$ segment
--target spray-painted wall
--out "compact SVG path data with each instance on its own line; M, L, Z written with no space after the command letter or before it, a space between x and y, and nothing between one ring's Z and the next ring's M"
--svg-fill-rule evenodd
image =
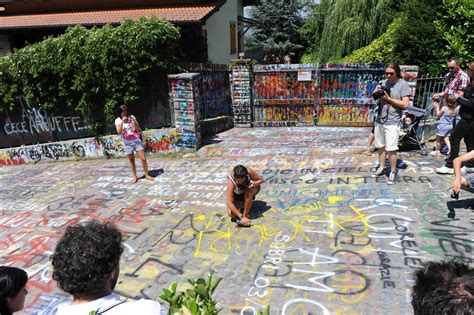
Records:
M42 109L27 101L21 97L17 97L17 109L7 115L3 114L0 118L0 148L11 147L27 144L39 143L78 138L91 136L92 134L88 125L80 115L76 113L66 113L58 114Z
M0 149L0 166L11 165L29 164L43 162L70 161L90 159L125 157L124 149L121 135L111 135L98 138L87 138L58 142L41 144L5 149ZM146 146L146 152L154 154L164 154L174 152L178 152L187 150L182 141L184 137L180 132L173 128L165 128L167 129L148 130L143 132L143 139Z

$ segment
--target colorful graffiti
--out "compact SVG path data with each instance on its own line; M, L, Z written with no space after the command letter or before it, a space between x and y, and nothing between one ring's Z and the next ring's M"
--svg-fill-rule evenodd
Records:
M125 157L122 139L122 137L118 135L100 137L97 141L95 138L89 138L66 141L54 143L41 144L0 150L0 166L27 164L34 164L42 162L71 161L90 159L99 159L106 158ZM146 152L153 153L166 153L182 151L185 147L181 145L185 136L176 129L172 128L165 129L149 130L142 132L143 141L145 145Z
M197 107L201 92L198 87L200 80L200 74L194 73L183 73L185 74L168 75L170 88L170 103L174 106L175 124L177 129L182 137L179 142L180 146L192 148L196 148L200 146L201 139L199 122L200 118L200 112Z
M252 106L251 93L251 72L250 65L243 65L239 66L233 66L230 76L231 85L232 107L233 112L234 116L234 122L235 126L242 127L251 127L252 122L251 119L251 110Z
M154 182L143 181L130 185L128 161L115 159L84 163L65 163L28 165L0 169L0 264L24 268L30 277L25 314L53 314L57 305L70 300L51 279L52 268L49 259L57 241L69 224L95 219L111 221L123 231L125 244L116 292L129 299L156 298L173 282L204 276L211 270L224 278L214 296L225 314L255 314L270 304L272 314L412 314L410 293L413 270L428 260L449 258L472 263L472 229L471 210L464 209L460 199L448 206L456 208L456 220L446 218L449 198L446 188L453 179L435 175L434 165L441 162L440 158L429 156L420 160L419 154L401 153L399 157L403 162L397 185L388 186L385 178L371 178L377 159L360 154L365 146L367 128L324 128L284 127L280 128L235 128L219 135L219 141L200 149L201 158L171 159L150 159L149 168L157 175ZM238 228L226 216L225 185L229 170L237 164L250 165L266 179L251 211L253 226L247 229Z
M58 115L37 107L22 97L17 97L19 111L4 115L0 121L0 148L11 147L42 142L49 142L68 139L85 137L91 135L89 127L79 115L74 115L66 114Z
M315 101L318 97L318 85L319 77L317 68L313 65L266 65L266 66L254 66L254 84L253 88L254 110L254 126L287 126L314 125L315 109Z
M372 96L373 91L377 85L383 78L383 65L376 66L372 65L350 65L326 65L321 70L321 99L319 100L318 125L362 126L369 126L373 124L374 108L374 102Z
M222 71L206 71L202 72L198 86L200 90L199 109L200 115L200 119L212 118L223 115L231 115L231 105L229 89L229 74L227 70Z

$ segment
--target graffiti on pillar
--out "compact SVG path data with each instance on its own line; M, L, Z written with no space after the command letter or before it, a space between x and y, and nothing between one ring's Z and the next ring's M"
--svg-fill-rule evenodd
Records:
M374 102L372 94L379 81L383 79L383 74L384 70L383 65L359 64L345 64L341 65L324 65L321 70L320 93L318 117L318 125L363 126L369 126L373 124L374 106Z
M183 147L194 148L200 146L200 128L199 124L200 114L199 109L195 107L197 106L201 97L199 86L200 75L196 73L183 73L185 74L171 75L169 76L170 82L170 101L173 105L174 109L176 128L181 136L177 146Z
M231 83L232 108L234 116L234 122L235 126L240 127L251 127L251 74L249 66L234 66L230 75Z
M0 148L11 147L36 143L41 143L62 140L86 137L91 135L90 129L87 123L84 122L84 119L77 114L64 113L60 114L52 113L36 106L22 97L17 97L18 110L8 114L0 116Z
M418 75L418 66L400 65L401 70L402 78L406 81L408 82L410 89L411 94L410 95L410 106L413 106L413 102L416 90L416 87Z

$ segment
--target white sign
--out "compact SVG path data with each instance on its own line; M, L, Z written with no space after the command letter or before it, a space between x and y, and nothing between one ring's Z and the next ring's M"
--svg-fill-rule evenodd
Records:
M311 71L298 71L298 76L297 80L300 81L311 81Z

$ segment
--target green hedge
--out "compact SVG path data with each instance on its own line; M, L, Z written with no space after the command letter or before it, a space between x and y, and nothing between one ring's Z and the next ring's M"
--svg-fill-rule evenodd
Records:
M27 46L10 55L0 58L0 111L7 112L14 110L16 96L24 95L26 99L33 101L42 108L62 112L66 109L78 110L97 132L102 132L105 122L113 120L117 106L121 104L133 104L137 99L143 85L142 78L144 73L153 68L169 71L175 70L180 37L178 28L168 22L154 18L141 18L137 21L125 20L120 26L114 27L109 25L99 28L87 29L81 26L70 27L66 33L58 37L50 37L41 42Z

